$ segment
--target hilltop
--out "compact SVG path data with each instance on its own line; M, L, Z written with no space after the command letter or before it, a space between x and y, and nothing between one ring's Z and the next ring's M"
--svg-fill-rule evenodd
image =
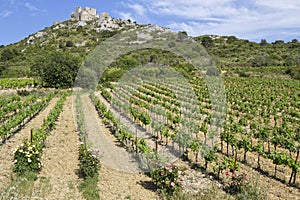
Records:
M70 19L62 22L55 22L50 26L31 35L16 43L6 46L0 46L0 77L17 77L30 76L30 67L35 57L45 51L66 51L83 58L93 49L104 40L122 31L148 25L141 25L129 20L117 19L110 16L106 12L98 14L96 9L77 7L75 11L71 15ZM288 74L295 78L299 78L300 54L300 43L296 39L286 43L282 40L278 40L272 43L268 43L263 39L258 43L240 39L234 36L227 36L206 35L193 38L202 44L217 64L223 70L227 71L237 70L239 75L248 76L245 70L257 73L268 67L268 73L270 72L281 75Z
M78 7L76 12L72 14L71 18L62 22L55 22L50 26L33 34L16 43L9 45L0 47L0 74L5 77L25 76L29 76L29 68L35 56L41 54L41 51L67 51L78 56L83 57L102 41L107 38L119 32L133 27L134 26L138 26L136 23L129 20L116 19L109 16L108 13L103 13L99 16L90 16L90 12L86 12L87 8L82 9Z

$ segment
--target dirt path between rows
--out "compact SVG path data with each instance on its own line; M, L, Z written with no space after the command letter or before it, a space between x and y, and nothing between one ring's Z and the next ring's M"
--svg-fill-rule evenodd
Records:
M32 199L45 199L49 200L68 199L74 199L78 200L83 199L79 191L78 192L79 179L77 174L79 161L78 162L79 150L79 138L75 123L72 102L72 97L68 97L63 107L63 111L60 116L58 120L56 128L52 131L50 136L46 140L46 146L43 152L42 159L41 159L43 166L41 171L38 176L41 179L47 179L46 186L41 186L48 189L47 193L37 190L38 193L34 194ZM36 181L35 187L41 187L40 182Z
M8 185L9 185L10 179L10 178L12 174L13 161L14 151L17 147L17 146L21 144L25 138L29 138L31 129L35 128L39 128L43 123L44 120L48 115L50 111L55 105L59 98L55 98L50 101L48 106L43 110L33 119L27 124L24 126L22 130L21 130L9 139L6 142L6 143L1 146L0 147L0 188L2 188Z
M138 165L129 153L122 147L117 146L118 143L115 138L104 125L101 119L99 119L98 115L88 95L82 95L83 111L85 114L86 129L88 133L88 140L92 147L100 151L100 158L102 166L100 170L98 185L101 199L142 199L140 200L149 199L159 199L158 195L153 190L153 186L150 181L150 178L143 174L138 172Z
M105 166L102 166L99 177L99 181L98 185L100 193L101 199L116 200L130 199L133 200L152 200L159 199L159 197L153 190L154 186L150 178L142 174L136 174L123 172L115 170Z
M132 172L139 173L138 165L135 163L135 159L122 147L115 146L118 144L114 136L112 136L108 129L105 126L99 118L94 106L91 101L87 94L82 97L83 107L83 111L85 114L85 121L86 127L88 134L88 140L91 144L94 149L100 150L101 162L102 164L114 169L127 172Z

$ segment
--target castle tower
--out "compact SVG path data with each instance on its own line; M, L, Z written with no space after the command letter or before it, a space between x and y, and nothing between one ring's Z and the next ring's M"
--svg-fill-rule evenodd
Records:
M81 13L82 9L80 6L77 6L76 9L76 13Z
M94 8L90 8L88 7L82 8L78 6L76 8L76 12L73 12L71 16L71 19L79 21L89 21L94 19L98 19L99 17L98 13L97 15L97 10Z

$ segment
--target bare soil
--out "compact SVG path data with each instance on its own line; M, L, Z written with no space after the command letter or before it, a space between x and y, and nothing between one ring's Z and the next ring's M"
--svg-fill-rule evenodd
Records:
M50 136L46 140L46 146L43 152L41 161L43 165L42 169L38 176L40 180L41 179L46 178L48 187L47 189L47 193L42 193L37 189L33 199L45 199L49 200L66 199L82 199L81 194L78 190L78 186L80 182L78 175L79 163L78 159L79 153L79 137L77 132L73 115L72 97L68 97L63 107L63 111L60 116L58 120L56 128L52 131ZM36 181L35 187L41 187L41 183Z
M136 174L119 171L110 168L103 165L100 171L98 186L99 187L101 199L118 200L122 199L143 200L151 200L160 199L156 192L154 191L155 187L151 181L151 179L143 174Z
M119 147L116 138L112 135L99 118L94 106L88 96L86 95L82 97L83 107L83 111L85 114L86 127L88 134L88 140L92 148L100 151L100 158L102 166L100 170L98 185L101 199L143 199L159 199L159 196L154 192L155 187L150 181L149 177L142 173L138 173L137 165L130 154L123 147Z
M139 173L138 166L135 161L131 154L126 151L123 147L117 146L119 144L115 137L111 134L109 130L106 128L101 119L99 119L98 114L88 95L82 96L83 107L83 111L85 114L85 120L86 130L88 134L88 141L93 149L100 151L100 159L102 164L107 166L111 168L126 172L132 172Z

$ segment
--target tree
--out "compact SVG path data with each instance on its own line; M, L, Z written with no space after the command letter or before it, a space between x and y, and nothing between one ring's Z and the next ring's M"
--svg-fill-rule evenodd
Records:
M294 43L298 43L300 42L296 39L294 39L290 42Z
M4 49L1 53L0 60L4 62L10 60L19 55L19 52L15 49Z
M264 46L268 44L266 40L267 39L261 39L260 44L260 45Z
M227 43L230 44L238 40L235 36L229 36L227 40Z
M101 78L100 82L104 83L105 82L113 82L117 81L128 71L140 65L141 63L137 60L134 58L130 56L125 56L115 62L105 70Z
M178 34L178 38L181 42L182 41L188 37L188 35L186 31L179 31Z
M205 36L201 39L201 43L205 48L210 49L212 46L213 41L211 37L207 36Z
M251 66L255 67L266 66L270 65L272 60L269 58L271 57L266 54L262 54L260 55L256 55L252 60Z
M76 76L80 66L81 60L79 57L70 54L66 52L57 51L55 52L45 53L41 56L36 59L34 63L31 67L31 71L33 75L40 77L45 86L49 87L60 88L68 88L73 87Z
M188 36L187 32L185 31L179 31L179 34L184 34L182 35Z
M300 80L300 67L290 67L290 68L286 70L286 74L288 74L293 78L297 80Z
M9 67L5 65L0 65L0 76L1 76L3 71L4 71Z
M281 44L281 45L286 43L282 40L276 40L276 41L271 44L277 44L277 45Z
M74 43L73 42L69 40L70 41L67 41L65 46L68 47L73 47L74 45Z
M128 70L129 70L138 66L141 64L139 61L132 57L128 56L126 56L122 57L117 63L117 66L121 68L121 69Z

